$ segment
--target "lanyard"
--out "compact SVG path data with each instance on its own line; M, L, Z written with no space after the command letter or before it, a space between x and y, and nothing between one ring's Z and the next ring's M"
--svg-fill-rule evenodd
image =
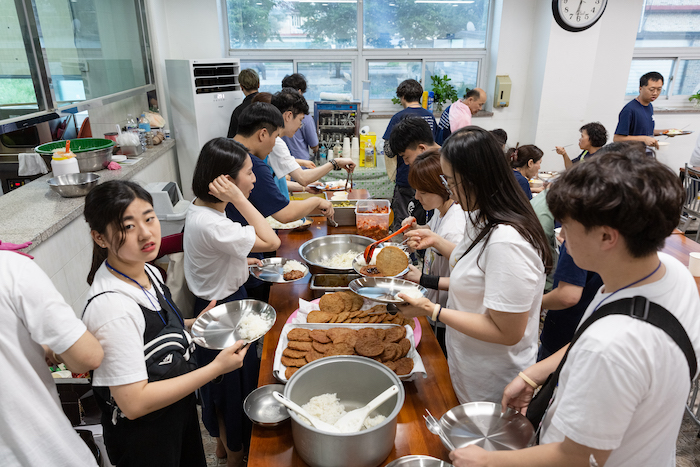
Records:
M128 279L136 284L144 293L154 309L165 326L167 324L159 309L163 307L156 307L151 298L155 298L137 281L125 274L118 270L114 268L105 259L105 263L108 268L114 272ZM168 304L175 309L168 299L164 297ZM154 287L157 287L150 280L150 275L149 280Z
M602 299L594 309L593 313L595 313L602 304L617 293L621 291L631 287L647 279L656 273L660 269L661 265L661 260L655 269L651 273L644 277L625 286L615 291L608 296Z

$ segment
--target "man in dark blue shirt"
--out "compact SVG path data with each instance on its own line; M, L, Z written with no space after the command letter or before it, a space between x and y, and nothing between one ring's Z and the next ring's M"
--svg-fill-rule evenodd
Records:
M578 267L568 253L565 242L561 247L553 282L553 290L543 296L542 308L548 310L540 338L541 344L538 355L538 361L548 357L570 342L581 318L603 283L601 277L597 273L586 271Z
M427 121L434 136L437 126L433 113L421 107L420 100L424 91L421 85L417 80L410 79L402 82L397 88L396 93L404 109L394 115L391 119L383 136L385 142L384 147L386 156L392 158L397 156L397 162L395 187L391 205L394 215L394 221L391 227L394 231L401 227L401 222L409 215L408 208L410 204L413 208L412 216L422 220L421 224L425 222L425 212L419 202L414 198L415 190L411 188L408 179L409 166L404 161L402 157L394 154L389 143L391 133L395 125L403 119L410 116L423 118Z
M653 107L652 102L657 99L663 89L664 79L660 73L656 72L649 72L642 76L640 80L639 95L634 99L625 105L619 115L619 120L615 132L613 142L632 141L641 141L648 146L659 149L658 141L653 137L662 134L663 130L656 130L653 114Z

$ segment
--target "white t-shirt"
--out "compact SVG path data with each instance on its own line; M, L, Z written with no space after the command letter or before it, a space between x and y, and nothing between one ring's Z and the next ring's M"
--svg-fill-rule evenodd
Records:
M565 436L580 444L596 449L613 450L605 466L640 466L675 467L675 448L690 384L687 361L677 344L662 330L650 324L625 316L609 316L594 323L584 332L572 348L560 375L558 390L543 424L541 443L562 442ZM664 277L654 283L621 291L605 302L642 295L665 308L679 320L692 342L696 355L700 357L700 299L695 281L685 266L675 259L663 253L658 254L666 269ZM612 294L599 292L589 306L581 321L586 321L600 301Z
M65 352L85 333L86 328L53 285L48 276L30 259L14 252L0 250L0 370L0 392L2 399L0 406L0 462L3 467L36 466L56 466L61 467L96 466L95 458L74 430L61 407L55 383L44 360L44 351L40 344L45 344L58 354Z
M450 278L448 308L470 313L485 314L490 309L501 312L528 313L528 321L524 335L518 344L509 346L481 341L468 336L447 326L446 343L450 373L454 389L460 402L483 401L500 402L504 388L519 372L536 362L539 315L545 279L544 266L538 252L511 225L496 226L488 239L488 243L482 254L483 239L464 257L459 259L479 232L468 219L464 240L455 248L449 262L453 268Z
M289 174L295 170L300 168L300 166L293 157L287 145L281 137L276 137L275 144L269 157L270 166L271 166L275 174L276 178L282 178Z
M115 277L103 263L96 272L93 283L88 292L88 299L102 292L113 291L118 293L105 293L93 299L82 318L87 327L99 341L104 350L104 358L101 365L93 371L93 385L103 387L124 385L148 379L144 355L144 344L145 320L139 304L154 312L161 309L153 288L147 289L148 295L138 287L129 284ZM146 267L156 279L162 281L162 277L157 269L147 264ZM157 283L153 287L159 287Z
M443 217L437 209L428 224L431 230L441 237L455 244L459 244L463 239L466 226L466 216L460 205L453 203ZM443 277L450 277L450 272L449 259L438 254L434 248L430 247L426 251L424 259L424 266L423 271L428 274ZM447 305L448 291L428 290L427 298L435 303L439 303L444 307Z
M249 276L247 257L255 243L256 237L254 226L244 226L227 218L225 213L206 207L191 203L186 217L183 241L185 276L188 286L194 295L206 300L221 300L236 292L246 281Z

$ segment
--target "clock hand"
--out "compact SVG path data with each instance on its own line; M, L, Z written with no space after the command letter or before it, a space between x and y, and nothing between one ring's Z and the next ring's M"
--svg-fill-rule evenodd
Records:
M583 0L580 0L579 6L578 6L576 14L578 16L580 13L580 8L583 2Z

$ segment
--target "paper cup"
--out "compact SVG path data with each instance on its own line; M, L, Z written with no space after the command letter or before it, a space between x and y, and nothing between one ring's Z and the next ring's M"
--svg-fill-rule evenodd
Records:
M689 254L689 269L692 275L696 277L700 277L700 252L693 252Z

